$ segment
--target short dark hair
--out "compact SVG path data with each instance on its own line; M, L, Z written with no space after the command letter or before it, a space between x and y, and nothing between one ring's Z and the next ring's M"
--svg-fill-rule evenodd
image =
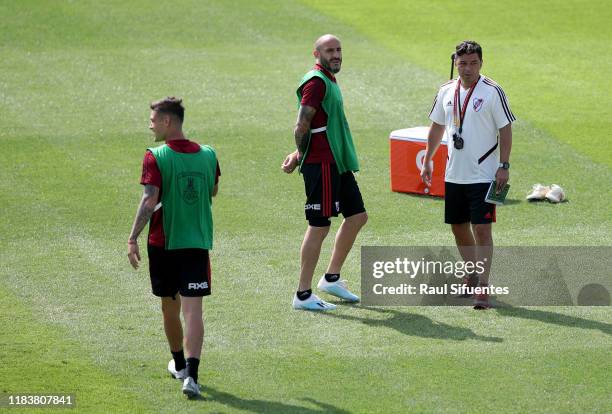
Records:
M469 40L465 40L456 46L455 57L461 56L467 54L477 53L482 62L482 48L477 42Z
M150 108L155 111L160 113L173 115L177 117L182 123L184 119L184 113L185 109L182 105L182 99L174 97L168 97L151 103Z

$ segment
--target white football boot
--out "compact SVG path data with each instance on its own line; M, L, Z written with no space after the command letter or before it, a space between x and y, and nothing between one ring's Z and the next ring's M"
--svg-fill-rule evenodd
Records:
M527 195L526 200L530 201L534 201L543 200L546 198L546 194L550 191L550 187L549 186L545 186L541 184L534 184L531 193Z
M329 282L325 279L324 275L319 281L317 286L319 290L342 299L348 302L359 302L360 298L348 290L346 280L339 280L335 282Z
M184 380L182 390L183 394L184 394L189 398L194 398L200 396L200 390L199 386L194 380L192 377L186 377Z
M564 190L559 186L555 184L551 184L550 191L547 192L545 197L552 203L558 203L564 201L566 197L565 194Z
M171 359L168 364L168 371L174 379L183 380L187 377L187 369L185 368L179 371L178 372L175 368L175 363L174 359Z
M316 311L327 311L336 309L336 305L327 302L319 298L317 295L313 294L307 299L302 301L298 298L296 293L293 300L293 309Z

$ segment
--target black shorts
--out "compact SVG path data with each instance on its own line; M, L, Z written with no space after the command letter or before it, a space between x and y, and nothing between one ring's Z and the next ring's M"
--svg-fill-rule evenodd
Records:
M469 222L473 224L486 224L496 222L495 204L484 202L490 183L457 184L453 183L445 182L445 223L450 224L459 224Z
M329 217L336 217L340 213L346 218L366 211L359 188L352 172L348 171L340 175L335 163L319 163L315 164L303 164L301 170L304 179L306 196L305 215L311 226L324 227L330 225Z
M187 249L167 250L161 247L148 245L149 267L152 291L155 296L164 297L174 297L179 292L181 296L192 297L206 296L211 294L211 276L209 254L208 250L202 249Z

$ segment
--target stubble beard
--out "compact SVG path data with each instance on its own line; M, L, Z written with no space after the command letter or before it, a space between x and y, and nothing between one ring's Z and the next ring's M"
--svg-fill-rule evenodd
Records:
M340 72L341 66L341 60L338 64L338 66L337 68L333 68L330 61L322 58L320 60L321 65L322 65L325 69L334 74Z

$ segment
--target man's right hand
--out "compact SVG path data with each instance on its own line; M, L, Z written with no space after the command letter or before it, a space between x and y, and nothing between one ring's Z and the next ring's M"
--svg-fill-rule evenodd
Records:
M299 164L300 153L297 150L292 153L288 154L285 159L281 166L281 168L285 173L289 174L293 172L297 167Z
M444 136L445 126L432 121L428 134L426 151L426 155L423 160L423 164L421 170L421 178L427 187L431 187L433 168L434 168L432 159Z
M139 247L137 241L138 240L129 240L128 243L128 253L127 255L130 262L130 263L134 269L138 269L141 259L139 251Z
M424 183L425 183L427 187L431 186L432 175L433 169L432 163L431 161L427 162L424 160L422 169L421 170L421 178L423 182Z

